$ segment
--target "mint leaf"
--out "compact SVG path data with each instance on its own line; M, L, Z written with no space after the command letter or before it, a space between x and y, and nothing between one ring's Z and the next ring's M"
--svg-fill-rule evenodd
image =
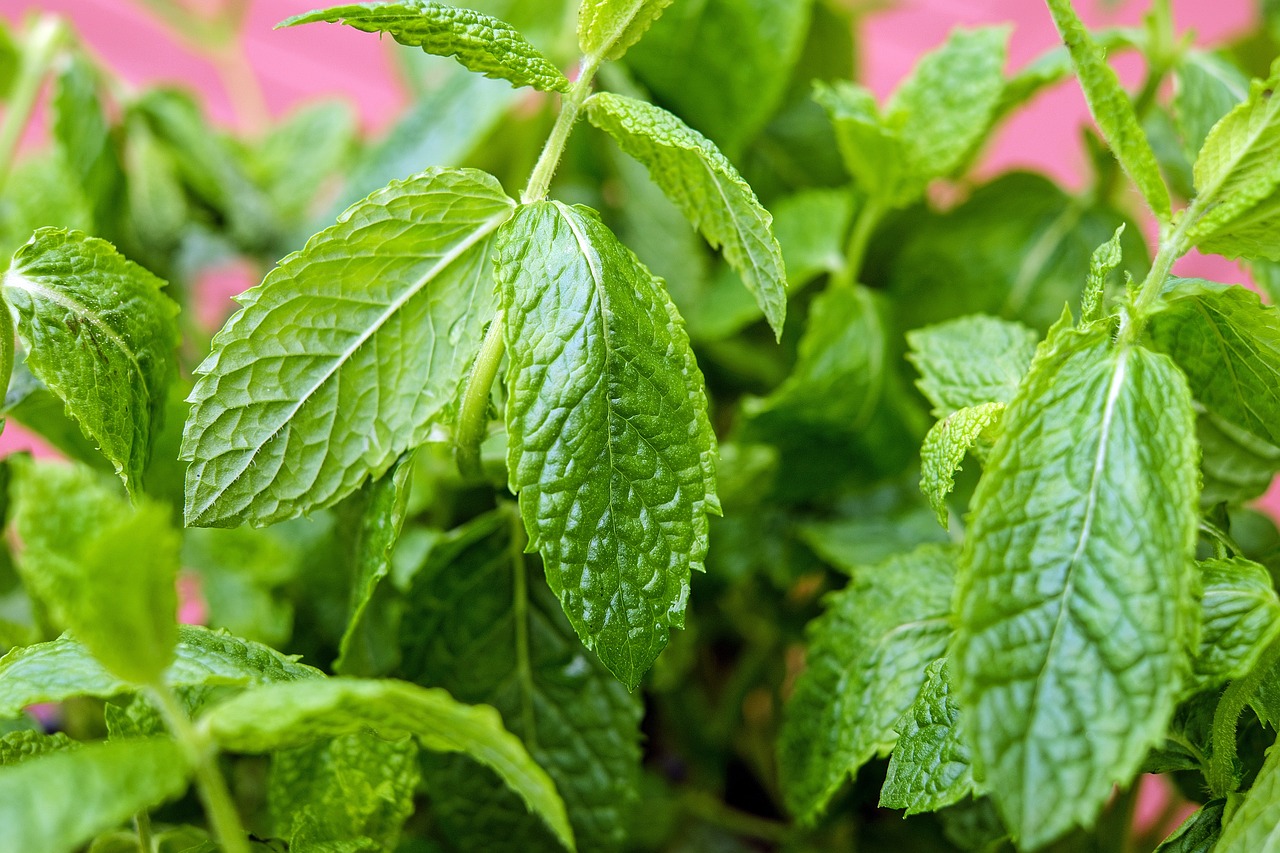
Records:
M1201 563L1203 593L1202 606L1203 614L1199 650L1194 660L1194 672L1199 689L1209 689L1243 676L1252 670L1263 652L1280 633L1280 605L1269 572L1260 564L1241 558L1208 560Z
M166 738L96 743L79 749L50 753L14 766L0 768L0 826L5 827L5 843L10 849L27 853L62 853L79 848L98 833L115 827L137 812L180 796L186 789L190 771L185 755L175 742Z
M934 416L943 417L956 411L993 402L1007 403L1012 400L1032 362L1038 337L1034 331L1018 323L981 315L972 315L908 332L906 337L910 350L907 357L920 373L919 388L932 404Z
M579 11L578 30L579 45L583 53L590 57L598 55L606 59L615 60L620 59L628 49L639 40L673 0L583 0Z
M365 485L354 508L342 514L347 534L344 538L350 543L355 579L351 600L351 614L340 642L340 652L333 671L343 674L375 674L383 669L378 660L380 650L378 628L367 621L366 612L381 582L392 569L392 552L399 538L407 511L413 472L413 452L397 461L391 469L379 479Z
M859 188L869 196L890 207L906 206L923 191L923 185L912 175L905 143L881 112L873 94L861 85L844 81L831 84L815 83L814 99L825 109L832 124L845 166Z
M66 404L67 410L115 467L132 495L142 495L142 476L161 425L168 388L176 373L174 350L178 342L177 307L162 291L165 283L117 253L110 244L79 232L42 227L15 255L0 284L4 298L16 315L18 335L27 353L27 363L35 375Z
M98 472L59 463L28 463L21 468L14 494L14 526L23 543L18 564L26 587L47 605L58 624L70 628L104 666L120 678L137 683L154 683L172 660L177 636L175 587L181 543L179 535L170 525L167 508L147 501L132 509Z
M1138 120L1131 102L1114 71L1107 63L1103 52L1078 17L1069 0L1047 0L1055 24L1071 55L1072 62L1091 113L1103 136L1125 171L1137 186L1152 210L1161 221L1168 222L1172 214L1168 191L1163 181L1156 158Z
M55 149L81 188L94 214L98 233L116 226L112 218L115 201L114 196L123 178L104 102L99 91L99 73L81 52L72 52L62 60L51 100L52 116L52 133ZM61 222L43 221L40 225L66 225Z
M430 169L403 182L395 182L348 209L332 227L315 236L302 251L287 256L260 286L240 296L241 309L215 338L213 351L199 368L181 456L188 461L186 520L190 525L233 526L248 520L263 525L332 504L354 491L367 476L381 476L402 452L423 443L440 412L453 398L480 345L483 327L492 317L488 259L491 236L511 214L513 204L492 177L474 170Z
M1193 280L1180 282L1164 299L1162 307L1149 321L1149 333L1155 346L1170 355L1184 373L1195 397L1215 414L1274 445L1280 443L1280 309L1262 304L1258 296L1245 288Z
M974 791L968 748L961 740L958 727L959 710L951 696L948 670L944 658L929 664L925 672L926 679L914 701L895 726L899 736L891 756L879 806L905 810L905 816L937 810L960 801Z
M955 553L943 547L927 545L856 573L847 588L828 597L826 613L810 624L806 669L800 674L785 712L778 748L779 771L787 806L804 823L813 823L848 776L873 757L889 753L898 738L894 726L919 693L927 665L944 654L951 631L949 616Z
M954 487L954 475L960 468L966 454L988 435L997 430L1005 409L1005 403L995 402L957 410L936 423L926 436L921 451L921 473L920 488L936 514L939 522L944 529L949 529L949 518L946 499Z
M627 815L634 809L640 782L640 722L644 707L639 695L630 694L599 662L584 652L555 597L513 546L515 512L489 513L448 534L433 550L408 591L400 641L405 650L402 671L416 682L443 687L462 702L491 704L556 783L580 847L585 850L617 849L626 843ZM547 832L497 780L464 758L446 757L426 769L427 789L432 792L432 813L444 833L460 848L514 851L542 849L552 843Z
M206 624L210 627L224 629L235 636L275 646L287 644L293 634L295 610L288 588L302 573L306 562L305 541L299 541L296 531L285 526L268 528L241 527L232 529L190 528L184 531L182 557L183 567L197 573L207 612Z
M573 834L553 782L529 756L521 742L504 729L496 710L486 706L468 706L455 701L446 692L391 680L323 679L300 684L279 684L255 688L210 709L197 723L225 750L257 753L304 746L317 740L355 734L371 729L384 739L413 735L425 749L441 752L462 752L491 768L542 818L566 847L574 850Z
M352 105L336 101L323 101L298 108L273 128L253 151L248 166L249 175L265 192L278 216L284 219L297 221L307 216L314 200L335 173L345 176L349 169L359 132ZM414 172L413 166L371 186L369 192L385 184L392 178ZM447 165L434 159L423 162Z
M1280 750L1272 746L1267 752L1267 756L1252 786L1232 813L1225 817L1221 838L1213 848L1214 853L1274 853L1280 849Z
M156 135L145 118L133 111L126 118L122 156L128 175L126 190L129 217L139 240L143 245L169 250L175 247L188 223L191 212L174 155Z
M772 217L760 204L752 190L714 144L665 110L641 101L608 93L598 93L587 101L587 113L592 123L609 133L626 153L645 164L652 178L714 247L722 248L727 261L738 272L760 306L779 339L786 311L786 276L781 249L771 229Z
M1088 276L1081 306L1081 325L1101 320L1104 315L1104 301L1107 282L1110 275L1121 263L1123 258L1121 239L1126 226L1123 222L1117 229L1111 239L1097 248L1091 257Z
M1202 478L1201 507L1211 507L1219 503L1241 504L1263 495L1280 469L1280 449L1213 414L1205 413L1197 418L1197 440L1202 452Z
M715 439L707 419L704 385L681 321L664 288L588 209L544 201L522 207L498 235L496 269L509 358L507 422L510 489L518 494L531 545L542 553L548 581L581 639L632 690L668 641L669 627L682 627L691 570L701 570L707 547L707 512L719 512L714 479Z
M1227 59L1217 54L1198 50L1189 50L1183 56L1174 73L1175 84L1173 106L1174 115L1183 140L1183 151L1193 163L1212 129L1227 113L1249 97L1249 79Z
M1027 378L1005 413L1003 429L973 498L956 597L959 625L951 660L958 703L965 712L968 741L974 752L975 772L992 795L1014 837L1028 848L1040 847L1077 824L1091 824L1116 784L1128 784L1149 748L1162 737L1179 693L1188 636L1194 636L1197 614L1191 563L1196 536L1196 461L1190 393L1170 360L1135 347L1112 347L1109 329L1072 330L1066 315L1040 349Z
M60 751L68 751L81 747L81 743L71 739L65 734L60 732L49 734L37 731L26 730L7 733L0 737L0 766L12 766L42 755Z
M1213 853L1222 831L1222 823L1226 804L1224 800L1214 800L1205 804L1187 819L1156 849L1155 853Z
M397 1L342 5L294 16L280 23L277 28L317 22L338 22L365 32L390 34L399 44L420 48L428 54L453 57L466 68L489 77L504 79L516 86L528 86L545 91L567 92L571 85L558 68L547 59L522 35L507 23L474 11L421 0L401 0Z

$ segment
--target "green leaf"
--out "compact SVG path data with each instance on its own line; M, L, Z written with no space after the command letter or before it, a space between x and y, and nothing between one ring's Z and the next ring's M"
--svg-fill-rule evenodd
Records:
M371 734L351 734L273 754L268 779L268 798L277 835L287 839L292 853L332 851L335 845L355 843L360 850L395 850L405 820L414 812L414 796L420 777L417 746L411 739L385 740Z
M104 233L115 228L111 213L115 208L115 195L123 178L119 159L112 138L105 105L99 91L99 73L82 53L73 52L63 60L57 77L52 100L52 134L56 150L81 188L97 220L95 232ZM42 222L41 225L61 225L65 223Z
M869 89L851 82L840 81L833 84L819 83L815 85L814 99L825 109L832 124L845 166L859 188L870 197L889 207L905 206L918 197L924 186L911 174L905 142L882 114L874 96Z
M489 77L504 79L516 86L529 86L544 91L568 92L570 84L563 74L522 35L507 23L474 11L421 0L400 0L396 2L381 2L343 5L294 16L280 23L277 28L317 22L338 22L365 32L390 34L399 44L420 48L428 54L453 57L466 68Z
M115 467L133 496L142 494L142 475L161 424L167 390L176 373L174 349L178 342L177 307L162 291L165 283L117 253L110 244L77 231L42 228L16 254L2 281L3 297L16 315L18 335L27 353L27 365L66 405L67 409Z
M95 660L82 643L65 636L57 640L12 650L0 660L0 719L14 718L22 713L22 709L33 704L62 701L77 696L88 696L105 699L133 692L136 687L112 675ZM319 671L262 645L194 626L180 626L173 662L164 675L163 682L174 690L202 686L224 686L239 687L316 678L322 675Z
M1263 305L1256 294L1242 287L1193 280L1180 282L1165 297L1160 310L1149 321L1149 333L1155 346L1170 355L1185 374L1194 396L1210 411L1273 445L1280 443L1280 308Z
M1161 176L1156 158L1138 120L1131 102L1114 71L1107 63L1103 52L1078 17L1069 0L1046 0L1057 28L1071 55L1072 62L1091 113L1103 136L1125 171L1135 183L1154 213L1163 223L1171 219L1171 205L1168 192Z
M579 11L578 38L582 52L588 56L598 56L612 60L620 59L628 49L639 40L673 0L583 0Z
M508 729L525 743L533 758L549 773L564 801L577 841L583 850L616 850L626 844L625 829L640 787L640 722L644 707L640 697L628 693L599 662L585 653L552 592L526 565L512 536L519 521L511 511L485 514L450 534L435 547L408 593L400 641L405 648L404 673L417 682L442 686L462 702L491 704L502 714ZM432 815L459 848L505 851L540 850L552 844L548 833L496 779L463 758L447 757L427 769L427 789L432 792Z
M47 734L37 731L24 730L7 733L0 737L0 766L12 766L49 753L72 750L80 747L81 743L71 739L64 733Z
M942 527L949 530L949 516L946 499L955 486L954 475L959 470L966 454L997 429L1005 409L1005 402L993 402L957 410L936 423L926 436L921 451L921 491L929 501Z
M147 501L132 509L98 472L54 462L29 462L22 467L14 492L16 531L23 544L19 564L25 586L44 602L60 625L70 628L102 664L119 678L138 683L155 682L172 660L177 635L175 586L182 540L169 523L169 509Z
M960 801L974 791L968 748L961 739L958 726L959 710L951 696L948 670L944 658L928 664L926 679L914 701L895 726L899 736L888 766L887 775L880 797L880 806L905 810L905 816L937 810Z
M1242 558L1208 560L1201 563L1203 598L1202 630L1198 652L1194 660L1194 673L1199 690L1210 689L1243 676L1253 669L1263 652L1280 633L1280 601L1277 597L1270 574L1263 566Z
M1267 750L1266 759L1252 786L1232 814L1225 819L1221 838L1213 848L1214 853L1275 853L1280 850L1280 748L1273 746Z
M137 812L173 799L185 792L190 771L185 755L174 741L164 738L100 743L45 755L11 767L0 768L0 825L5 828L5 845L12 850L27 853L65 853L78 849L100 832L116 827Z
M0 20L0 99L8 99L22 66L22 51L14 39L8 23Z
M898 740L894 726L919 693L928 664L942 656L951 633L949 616L955 552L933 544L856 573L848 588L829 597L825 614L810 624L806 669L800 674L786 709L779 739L779 771L788 808L804 823L813 823L848 776L874 756L887 754Z
M722 248L727 261L739 273L763 311L779 340L786 311L787 281L781 248L771 229L772 218L740 175L713 143L668 112L645 102L608 93L598 93L586 102L590 122L608 132L626 153L645 164L652 178L714 247Z
M335 175L348 173L359 130L351 104L339 101L322 101L298 109L271 130L251 153L248 169L253 180L264 189L278 215L286 219L299 220L307 214L313 202ZM416 168L409 168L370 187L368 192L384 185L393 177L411 173ZM420 161L446 166L435 160Z
M1104 315L1104 303L1107 281L1110 275L1121 263L1123 259L1121 239L1126 226L1123 222L1117 229L1111 239L1097 248L1091 257L1088 276L1081 306L1081 325L1101 320Z
M548 580L578 634L616 676L633 690L668 640L669 627L682 627L691 570L701 570L707 547L707 513L720 511L715 492L715 438L708 421L703 383L680 318L662 286L588 209L544 201L522 207L498 236L496 268L509 357L507 422L510 489L518 494L531 545L542 553Z
M1185 53L1175 71L1175 92L1173 110L1182 139L1184 153L1193 163L1212 129L1227 113L1249 97L1249 79L1234 65L1221 55L1191 49Z
M543 819L567 848L574 850L573 834L566 817L564 805L551 779L529 756L520 741L504 729L496 711L488 706L466 706L452 699L447 692L390 680L325 679L299 684L277 684L253 689L209 710L197 724L227 750L258 753L303 746L322 738L342 737L372 729L384 739L413 734L425 749L441 752L462 752L491 768L524 799L528 808Z
M430 169L403 182L396 182L348 209L334 226L315 236L304 249L285 258L263 283L239 297L242 308L215 338L213 351L200 367L181 455L189 461L186 518L190 525L233 526L246 521L264 525L332 504L354 491L367 476L381 476L404 451L422 444L477 354L484 326L492 317L489 252L492 235L511 214L513 204L492 177L474 170Z
M343 520L349 523L344 539L350 543L355 582L352 591L352 605L347 627L341 638L339 656L334 665L334 671L343 674L374 674L384 669L377 661L387 651L378 647L381 636L376 625L370 624L366 613L379 585L391 570L393 550L399 538L406 514L413 473L413 455L411 451L395 463L387 473L363 488L353 512Z
M1014 837L1029 849L1041 846L1077 824L1090 825L1117 784L1128 785L1149 747L1162 738L1188 667L1187 646L1197 629L1192 559L1196 536L1196 461L1190 393L1170 360L1135 347L1112 347L1109 329L1070 330L1068 314L1041 347L1026 380L1004 414L1003 429L973 498L956 596L959 626L950 663L978 778L991 793Z
M1197 419L1197 440L1202 452L1202 479L1201 506L1207 508L1220 503L1241 504L1263 495L1272 483L1275 474L1280 471L1280 449L1213 414L1203 413Z
M168 250L177 244L191 214L175 158L167 145L160 141L144 117L132 112L126 119L126 131L122 154L128 177L126 189L129 216L142 244Z
M207 626L225 629L235 636L275 646L286 645L294 632L294 604L289 595L289 588L307 567L305 547L288 525L261 529L246 527L227 529L190 528L183 532L183 567L198 574L201 593L207 608Z
M1032 362L1038 337L1034 331L1018 323L981 315L972 315L910 332L906 336L910 349L908 358L920 373L919 388L932 404L935 417L943 417L962 409L981 406L990 402L1009 403L1014 396Z
M1222 831L1222 823L1226 804L1224 800L1214 800L1205 804L1187 819L1156 849L1155 853L1213 853Z

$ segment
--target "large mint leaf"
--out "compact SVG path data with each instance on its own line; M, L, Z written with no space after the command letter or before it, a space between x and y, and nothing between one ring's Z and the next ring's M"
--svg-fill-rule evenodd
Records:
M1180 282L1149 322L1149 332L1155 345L1171 356L1185 374L1195 397L1215 414L1273 444L1280 444L1280 308L1263 305L1256 294L1242 287L1198 281Z
M919 388L932 404L935 416L943 417L959 410L994 402L1007 403L1012 400L1033 359L1038 337L1034 331L1018 323L981 315L973 315L909 332L906 337L910 350L908 357L920 373Z
M615 60L621 58L628 48L639 40L672 0L583 0L579 11L578 30L579 45L584 54Z
M1242 558L1208 560L1201 563L1203 595L1202 602L1202 628L1198 653L1194 661L1194 672L1200 689L1209 689L1243 676L1252 670L1264 651L1280 633L1280 604L1269 571L1259 564Z
M954 488L954 478L968 452L976 447L984 437L997 430L1005 407L1005 403L993 402L958 410L939 421L928 431L921 449L921 476L920 487L944 529L950 529L946 498Z
M1005 413L1002 431L974 496L956 596L958 631L950 663L978 776L992 794L1015 838L1028 848L1040 847L1077 824L1091 824L1117 784L1128 784L1150 746L1160 741L1177 699L1196 622L1192 556L1196 537L1196 461L1190 393L1170 360L1135 347L1113 347L1108 330L1071 331L1066 316L1040 350L1026 380Z
M810 625L807 667L798 678L786 709L779 742L779 771L788 808L804 822L813 822L846 779L873 756L887 754L897 741L896 724L915 699L926 679L926 666L944 654L951 630L949 617L955 554L948 548L927 545L856 573L848 588L829 597L825 614Z
M669 628L682 626L691 570L701 570L707 547L707 512L719 512L714 480L715 440L708 421L703 383L680 318L662 286L588 209L544 201L523 207L499 234L496 265L509 359L507 420L510 488L518 494L531 545L543 555L547 578L579 635L621 681L634 688L668 640Z
M776 335L780 338L786 310L787 283L782 251L771 229L772 217L758 202L754 192L714 144L670 113L645 102L609 93L598 93L587 102L588 116L592 123L609 133L626 153L645 164L655 182L714 247L722 248L727 261L741 276L767 318Z
M564 805L551 779L530 757L521 742L505 729L498 714L492 707L463 705L443 691L390 680L337 679L314 680L304 684L276 684L253 689L209 710L197 724L225 749L246 752L268 752L307 745L317 740L360 733L370 729L386 739L413 734L424 748L440 752L462 752L493 769L555 833L568 849L574 849L573 834L566 817Z
M302 251L289 255L260 285L240 297L242 308L215 338L213 351L200 367L181 455L188 461L186 520L191 525L234 526L247 520L264 525L332 504L354 491L367 476L380 476L404 451L422 444L442 408L450 402L479 348L484 324L493 317L489 255L491 237L514 207L494 178L476 170L430 169L403 182L395 182L348 209L332 227L315 236Z
M33 373L65 403L69 412L115 467L132 495L142 494L142 476L163 416L167 390L176 373L174 350L178 342L177 306L163 294L164 283L142 268L122 257L110 244L77 231L42 228L16 254L2 281L3 297L16 314L18 334L27 352L27 363Z
M1059 32L1071 55L1072 62L1091 113L1103 136L1125 171L1134 182L1157 217L1166 222L1171 218L1171 202L1155 156L1138 120L1132 104L1113 69L1107 63L1104 53L1076 14L1069 0L1046 0Z
M1225 821L1221 837L1213 849L1214 853L1275 853L1280 850L1280 748L1273 745L1268 751L1266 759L1253 784L1238 806Z
M277 26L286 27L317 22L338 22L365 32L390 34L400 44L421 48L425 53L453 57L468 69L491 77L504 79L517 86L529 86L545 91L568 91L570 84L563 74L522 35L507 23L474 11L421 0L399 0L395 2L377 2L336 6L291 17Z
M10 767L0 768L0 824L4 829L4 848L25 853L63 853L80 848L98 833L115 827L136 813L179 796L185 791L190 770L185 755L174 741L164 738L100 743L41 756Z
M926 679L915 700L895 726L899 736L891 757L880 799L881 807L904 809L907 816L923 812L934 811L959 801L974 791L974 786L968 748L961 739L958 723L959 711L951 695L948 670L944 658L930 663L926 671Z
M557 784L580 847L585 850L616 850L626 843L625 831L640 783L639 725L644 705L583 649L554 596L512 544L519 520L512 511L485 515L452 533L435 547L408 592L400 639L406 651L402 672L417 682L443 687L462 702L491 704ZM512 852L539 850L555 845L547 831L493 775L478 772L473 762L459 757L444 757L426 771L427 789L432 792L432 815L459 848Z

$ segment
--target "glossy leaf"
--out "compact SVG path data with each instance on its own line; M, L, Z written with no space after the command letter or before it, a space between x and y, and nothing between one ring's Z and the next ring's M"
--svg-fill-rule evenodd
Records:
M968 452L976 447L984 437L997 429L1005 408L1005 403L995 402L957 410L936 423L926 436L921 451L921 489L944 529L950 529L946 499L955 486L954 478Z
M940 659L927 666L926 679L915 700L895 726L899 736L890 760L879 803L882 807L905 809L905 816L939 809L956 803L974 791L968 748L961 739L958 724L959 710L952 698L945 659Z
M1203 593L1202 604L1203 612L1199 651L1194 661L1194 671L1199 688L1207 689L1244 676L1253 669L1263 652L1280 633L1280 601L1277 597L1270 574L1262 565L1240 558L1217 559L1201 562Z
M672 0L584 0L580 7L578 23L578 39L582 52L588 56L599 55L606 59L617 60L633 45L639 40Z
M982 315L972 315L910 332L906 335L910 350L907 356L921 374L917 384L932 404L935 416L943 417L959 410L994 402L1007 403L1011 401L1031 364L1038 337L1034 331L1020 324Z

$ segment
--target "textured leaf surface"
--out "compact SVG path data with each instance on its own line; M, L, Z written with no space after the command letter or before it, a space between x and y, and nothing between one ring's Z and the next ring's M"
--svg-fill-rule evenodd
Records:
M462 705L444 691L391 680L324 679L301 684L277 684L250 690L212 709L201 718L198 725L213 736L223 748L236 751L263 752L306 745L317 740L355 734L370 729L386 739L413 734L424 748L441 752L463 752L494 770L551 829L567 848L573 849L573 834L554 783L530 757L520 741L504 729L499 715L492 707Z
M1263 495L1280 469L1280 449L1216 415L1205 413L1197 418L1197 437L1202 453L1202 478L1201 507L1211 507L1218 503L1241 504Z
M864 86L845 81L832 84L816 83L814 98L825 110L832 123L844 165L859 187L871 197L891 207L903 206L915 199L924 188L910 172L905 143L883 115L873 93Z
M421 0L400 0L396 2L378 2L337 6L292 17L278 25L284 27L317 22L338 22L365 32L386 33L401 44L419 48L430 54L453 57L468 69L491 77L505 79L517 86L530 86L545 91L568 91L570 84L558 68L547 59L522 35L507 23L474 11Z
M165 738L100 743L35 758L15 766L0 768L0 826L4 827L5 848L26 853L66 853L79 848L98 833L115 827L137 812L172 799L185 792L189 770L183 754L175 742Z
M1262 565L1240 558L1207 560L1201 564L1203 595L1202 629L1199 650L1194 662L1194 674L1202 690L1215 687L1226 681L1237 679L1250 671L1266 648L1280 633L1280 605L1269 573Z
M177 346L176 305L161 292L165 283L117 253L110 244L77 231L42 228L18 251L3 278L3 296L16 315L18 331L31 371L66 404L68 411L113 464L132 494L142 494L142 475L161 424L168 387L177 372L173 349Z
M959 711L951 695L946 659L938 659L926 668L926 680L915 700L895 726L899 736L890 760L880 802L881 807L905 809L907 815L936 810L958 802L974 790L968 747L962 741L958 727Z
M975 314L910 332L906 335L910 350L908 357L920 373L919 388L933 405L934 416L942 417L959 410L995 402L1007 403L1012 400L1033 359L1038 336L1034 331L1018 323Z
M611 93L597 93L586 104L591 122L610 134L628 155L644 163L653 179L713 246L722 249L727 260L740 275L749 290L753 293L776 335L780 338L786 310L787 282L782 251L771 229L772 217L760 204L753 191L714 144L667 111L644 102Z
M1156 216L1167 222L1171 215L1171 203L1155 156L1138 120L1128 96L1115 73L1107 63L1103 52L1078 17L1069 0L1048 0L1048 5L1059 32L1068 49L1089 109L1103 136L1125 171L1135 183Z
M1102 318L1104 313L1104 304L1107 282L1110 275L1123 261L1123 253L1121 239L1125 229L1125 224L1121 224L1110 240L1098 247L1091 256L1087 281L1081 305L1081 324L1093 322Z
M779 770L788 807L804 822L813 822L849 775L874 756L886 754L896 743L895 723L912 704L925 680L925 667L944 654L951 631L949 618L955 554L947 548L929 545L856 573L848 588L829 597L825 614L810 625L806 668L799 677L786 710L779 743Z
M79 748L80 742L70 739L66 734L59 732L51 734L35 731L16 731L0 736L0 766L8 766L15 765L45 754Z
M583 0L579 11L578 32L579 44L584 54L589 56L599 54L608 59L615 60L621 58L628 48L639 40L672 0Z
M1263 305L1256 294L1240 286L1227 286L1208 282L1182 281L1166 299L1163 309L1152 317L1148 327L1154 344L1172 357L1186 375L1194 396L1209 410L1272 444L1280 444L1280 308Z
M265 281L239 298L243 307L215 338L213 352L200 367L181 455L193 462L188 471L186 519L192 525L233 526L248 520L263 525L331 504L354 491L368 475L380 476L402 452L423 443L440 410L451 401L480 344L484 324L493 317L489 241L514 206L491 176L472 170L431 169L403 182L395 182L348 209L334 226L313 237L305 249L284 259Z
M1267 757L1253 784L1240 804L1226 821L1220 840L1213 849L1215 853L1275 853L1280 850L1280 749L1273 745L1267 752Z
M1228 60L1216 54L1192 49L1185 54L1175 70L1175 96L1173 102L1174 115L1183 137L1184 153L1194 162L1213 126L1239 104L1247 99L1250 91L1248 78Z
M920 487L944 529L950 529L946 499L955 486L954 478L968 452L977 445L984 435L993 430L999 423L1006 404L995 402L958 410L936 423L926 436L921 449L921 476Z
M417 682L443 687L462 702L490 704L500 712L509 730L524 742L533 758L550 774L564 800L577 841L583 850L617 849L625 843L625 828L640 785L639 725L643 708L639 695L629 694L580 644L554 596L526 564L512 538L513 513L501 512L479 517L438 545L410 588L401 641L406 648L403 672ZM433 815L460 850L472 847L515 853L555 846L548 833L494 777L477 772L473 762L450 756L426 771Z
M1155 853L1212 853L1221 835L1225 801L1216 800L1207 803L1189 817L1156 849Z
M510 488L518 494L531 545L542 553L548 581L578 634L620 680L633 689L667 642L669 628L682 626L691 569L701 570L707 547L707 512L718 512L714 475L715 439L707 419L705 390L681 321L664 288L589 210L545 202L523 207L499 235L496 264L509 358L507 422Z
M1167 358L1136 348L1112 348L1108 330L1071 331L1063 320L1038 353L1028 378L1005 413L1003 429L973 499L956 598L959 626L950 666L978 776L991 792L1013 834L1028 848L1040 846L1078 824L1091 824L1117 783L1128 784L1150 746L1162 737L1187 667L1185 639L1195 631L1192 561L1196 532L1196 464L1190 396L1182 377Z

